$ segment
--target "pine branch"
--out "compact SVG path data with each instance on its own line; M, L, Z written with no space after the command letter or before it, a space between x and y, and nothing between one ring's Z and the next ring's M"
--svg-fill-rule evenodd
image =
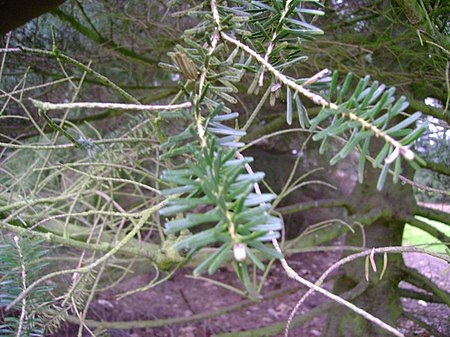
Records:
M377 137L383 138L386 142L396 149L406 160L413 160L415 157L414 153L408 147L403 145L385 132L366 120L351 112L341 110L338 105L329 102L321 96L312 92L289 78L276 69L261 56L251 48L234 38L221 31L220 34L223 39L233 44L246 52L254 58L270 72L271 72L274 77L282 83L296 92L298 92L316 104L326 108L339 111L340 113L351 121L357 122L365 129L372 131L375 135ZM217 22L219 28L221 22Z

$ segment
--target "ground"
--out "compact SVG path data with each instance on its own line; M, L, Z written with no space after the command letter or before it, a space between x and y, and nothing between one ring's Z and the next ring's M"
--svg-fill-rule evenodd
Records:
M92 305L88 318L96 320L114 321L153 320L177 317L188 317L196 314L214 311L244 301L241 296L226 289L210 283L190 278L191 270L184 269L177 272L173 278L157 287L146 291L128 296L118 302L115 295L147 285L154 275L148 273L131 278L121 283L115 288L98 295ZM110 336L117 337L159 337L166 336L189 337L201 337L218 336L228 332L243 331L286 321L291 311L306 289L300 288L296 282L288 278L280 266L274 265L263 290L263 295L275 291L290 290L289 293L267 302L255 303L233 313L214 318L177 325L169 325L159 328L120 330L109 330ZM406 298L403 302L406 310L435 328L445 336L450 330L450 308L441 304L431 304ZM293 268L302 276L313 282L339 257L339 252L325 252L323 253L305 253L291 256L288 260ZM405 259L407 264L419 270L445 289L450 290L450 279L447 265L440 260L420 254L406 254ZM304 325L290 330L289 336L320 336L327 316L323 315L315 318ZM424 329L403 317L399 323L399 329L407 336L429 336ZM303 314L327 301L322 295L315 294L303 305L297 315ZM223 268L215 275L214 279L237 286L235 274L229 269ZM72 336L76 333L73 327L68 326L54 337ZM331 290L332 280L324 285ZM282 331L272 336L284 336ZM255 334L251 336L261 336L265 334Z

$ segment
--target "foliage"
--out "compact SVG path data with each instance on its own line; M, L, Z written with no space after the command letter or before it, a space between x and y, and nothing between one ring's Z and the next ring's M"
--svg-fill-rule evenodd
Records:
M0 267L0 286L2 290L0 294L0 306L4 307L9 306L14 299L40 276L47 263L42 260L46 254L46 250L42 249L42 240L35 240L28 238L20 238L14 235L14 239L4 237L0 246L0 254L1 258ZM3 322L0 326L0 333L4 336L41 336L44 332L44 324L41 316L48 306L50 302L49 292L51 287L43 285L38 287L25 299L19 302L10 309L3 318Z
M403 88L395 89L381 73L373 82L367 73L383 68L375 54L365 54L362 68L349 72L343 61L336 71L314 68L325 52L310 53L322 42L314 40L327 31L316 26L325 13L323 2L294 0L169 2L167 8L151 2L130 1L120 5L124 12L115 23L117 15L107 3L72 2L46 19L56 26L52 34L49 28L42 30L36 44L20 46L25 37L9 41L21 64L33 64L17 84L15 78L7 77L4 120L26 120L26 127L16 134L1 130L3 152L0 198L0 229L19 234L25 230L53 244L60 244L78 251L70 269L60 270L38 279L34 288L18 289L10 299L16 306L29 300L46 278L56 278L65 283L67 275L73 275L68 291L58 289L59 301L42 315L54 329L72 313L85 317L94 296L105 279L113 280L106 288L120 282L139 259L156 271L149 288L165 281L182 265L192 264L195 277L206 271L211 275L226 263L232 265L248 296L257 299L274 259L280 259L287 274L314 289L314 285L304 281L287 265L282 237L283 221L277 205L286 194L303 186L302 179L309 174L294 179L296 165L278 198L268 186L263 172L253 172L252 165L259 160L241 153L246 146L243 140L259 127L270 137L259 116L265 102L284 112L285 133L300 129L321 143L318 156L323 156L330 141L338 151L331 156L330 166L351 156L358 157L358 179L362 183L368 162L379 171L377 187L380 191L388 179L405 181L406 164L416 168L427 164L412 151L412 144L419 139L424 140L430 127L422 113L415 111L414 100L409 103ZM322 289L324 294L373 321L373 317ZM82 51L94 59L93 66L82 57L69 57L69 52L78 53L74 45L83 45ZM352 230L359 218L341 220L346 230ZM441 62L441 52L433 49L422 54L437 53L432 62ZM261 269L262 280L259 285L250 275ZM67 24L79 33L67 40ZM368 19L361 21L360 31L370 30ZM126 100L124 104L97 102L106 100ZM0 73L13 70L15 66L7 63ZM30 40L33 36L28 27L21 31ZM117 32L118 22L129 29ZM33 102L23 99L32 90ZM51 104L41 100L50 100L65 103ZM431 17L442 22L441 15ZM40 77L47 83L41 88ZM158 101L158 105L141 105ZM28 135L30 124L35 130ZM338 55L341 49L330 50Z

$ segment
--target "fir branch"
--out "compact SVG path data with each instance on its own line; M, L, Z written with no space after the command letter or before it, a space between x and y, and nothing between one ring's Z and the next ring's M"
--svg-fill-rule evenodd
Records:
M372 131L376 136L384 139L389 144L399 151L399 152L406 160L414 160L415 156L413 151L411 151L408 147L403 145L385 132L363 118L360 117L354 113L347 111L342 111L337 104L329 102L321 96L312 92L289 78L278 70L255 51L247 45L227 34L221 29L220 18L217 10L217 6L214 0L211 0L211 8L216 25L222 38L243 50L254 58L262 65L281 83L298 92L316 104L328 109L337 110L344 116L350 120L358 122L365 129Z

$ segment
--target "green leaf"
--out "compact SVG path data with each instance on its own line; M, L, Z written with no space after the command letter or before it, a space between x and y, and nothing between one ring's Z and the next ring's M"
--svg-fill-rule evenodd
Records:
M193 235L186 238L179 242L174 245L174 248L178 250L185 248L191 250L196 250L217 241L215 233L215 229L209 229Z
M219 251L215 254L215 258L212 261L208 269L208 273L211 275L218 269L223 262L230 254L232 245L231 242L230 243L224 244Z
M210 119L215 122L221 121L225 121L237 118L238 116L239 118L239 113L237 112L233 112L233 113L222 115L216 116Z
M249 181L253 183L255 182L259 182L261 180L265 177L265 173L263 172L254 172L256 173L246 174L241 174L237 176L236 181L238 182Z
M407 136L403 138L400 142L404 146L409 144L418 139L428 128L428 122L424 122L420 127L416 129L411 133Z
M186 205L174 205L172 206L167 206L161 209L159 212L160 215L167 217L175 215L178 213L181 213L190 210L196 206Z
M413 123L414 123L422 116L422 112L417 112L415 113L394 126L386 131L386 133L391 134L395 132L404 128L405 128Z
M165 196L167 196L177 194L182 194L187 192L191 192L197 189L196 187L191 185L186 185L188 186L183 186L174 188L161 190L161 194Z
M283 258L283 255L279 253L274 249L268 247L264 244L258 241L253 241L248 243L249 245L258 250L268 257L278 259Z
M241 137L246 135L246 131L238 130L213 122L210 124L215 126L214 127L210 127L206 130L209 132L216 134L232 135L237 137Z
M331 102L336 91L339 77L339 75L338 71L334 71L332 76L332 80L330 86L328 97L328 102Z
M339 91L337 101L336 101L338 104L342 102L344 98L350 87L353 76L352 72L348 73L345 79L341 89L337 91Z
M292 100L293 102L292 96L292 92L289 86L287 86L287 94L286 98L287 104L287 114L286 116L287 124L290 125L292 124L292 117L293 113L292 108Z
M394 169L393 182L396 183L398 182L401 171L401 156L398 156L395 161L394 165Z
M276 195L267 193L259 194L252 193L250 194L249 194L244 203L245 206L253 206L264 203L269 202L276 198Z
M366 138L363 145L359 158L358 171L358 180L362 185L364 178L364 170L365 166L366 158L368 154L369 146L370 142L370 138Z
M300 98L298 94L296 93L294 96L297 109L297 112L300 125L302 128L306 128L309 127L310 123L308 116L304 108Z
M263 271L265 270L265 266L264 265L261 261L252 251L252 250L247 247L245 247L247 254L252 261L259 269Z
M390 144L386 142L382 149L377 156L372 164L374 168L379 167L384 159L385 159L387 155L390 148Z
M271 205L269 204L264 204L257 207L251 208L250 208L234 216L237 222L248 220L253 218L268 211L271 207Z
M389 164L385 164L382 170L377 183L377 190L380 191L383 189L385 181L386 181L387 175L388 174L390 165Z
M200 224L212 222L216 222L220 221L220 212L216 209L211 210L205 213L194 214L190 214L183 219L178 219L170 221L166 223L164 233L168 234L180 231L184 229L187 229Z

